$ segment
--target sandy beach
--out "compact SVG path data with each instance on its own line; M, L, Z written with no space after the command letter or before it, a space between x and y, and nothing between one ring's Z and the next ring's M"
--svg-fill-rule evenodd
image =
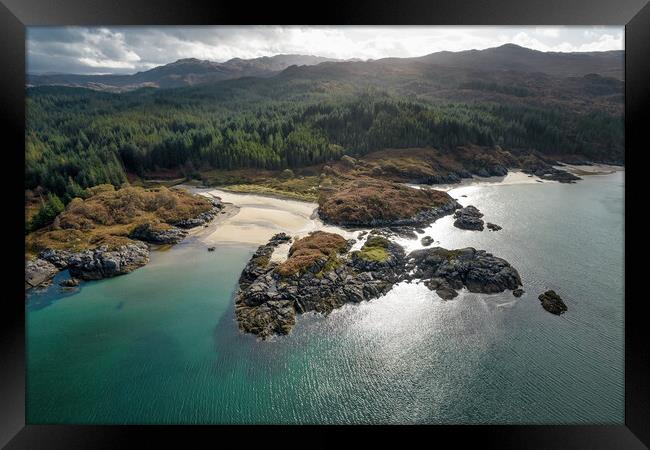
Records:
M460 183L448 184L442 184L431 186L435 189L447 192L453 189L467 186L490 185L532 184L542 180L539 177L533 176L517 170L512 170L505 176L482 177L474 176L472 178L462 179ZM409 185L420 189L421 185Z
M355 238L361 230L347 230L339 227L324 224L318 217L316 211L317 203L254 194L236 193L214 188L201 188L182 184L179 187L204 196L220 198L226 205L224 211L208 227L195 230L191 233L197 240L208 245L225 242L254 244L259 245L265 244L273 235L283 232L293 236L302 237L316 230L335 232L348 239ZM463 179L460 183L436 185L432 188L448 192L463 203L460 193L467 193L463 188L497 185L534 184L541 182L546 183L554 183L554 181L542 180L536 176L532 176L520 171L511 171L504 177L474 177L470 179ZM621 167L598 164L589 166L562 166L562 170L566 170L582 175L602 175L625 169ZM290 245L280 247L273 256L281 259L286 256ZM360 247L364 240L360 240L354 247ZM420 189L422 185L408 185ZM419 247L419 238L416 244L411 244Z
M302 237L313 231L320 230L335 232L340 234L349 239L355 237L359 231L348 231L335 226L325 225L316 215L317 204L315 203L250 194L236 193L210 188L183 187L205 197L217 197L227 204L226 208L227 214L212 223L207 228L199 230L195 235L198 240L207 244L230 242L258 244L265 244L275 234L284 232L293 236Z

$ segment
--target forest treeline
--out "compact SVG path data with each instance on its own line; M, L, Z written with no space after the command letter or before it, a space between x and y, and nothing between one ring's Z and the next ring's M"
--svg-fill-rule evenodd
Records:
M188 177L200 170L212 168L227 169L250 168L279 169L307 166L338 158L344 154L361 155L378 149L430 146L453 151L457 145L472 144L534 150L555 154L579 154L593 160L621 161L623 153L623 117L596 111L579 114L557 108L516 103L463 104L423 102L413 97L400 97L375 90L365 90L360 93L301 95L290 99L266 98L246 98L246 90L232 91L225 95L200 95L202 91L182 88L160 91L145 89L125 94L113 94L66 87L28 88L27 111L25 189L39 188L67 203L88 187L104 183L119 185L126 181L126 172L142 175L162 169L181 169Z

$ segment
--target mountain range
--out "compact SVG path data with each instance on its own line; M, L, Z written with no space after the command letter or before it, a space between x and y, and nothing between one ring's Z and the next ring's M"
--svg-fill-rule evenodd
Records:
M224 80L251 76L260 77L267 77L276 74L292 65L312 65L334 60L322 57L306 55L276 55L271 57L262 57L251 59L234 58L222 63L192 58L181 59L174 62L130 75L110 75L46 74L42 75L28 74L28 85L34 86L49 85L58 85L87 88L108 91L129 91L144 87L170 88L195 85Z
M443 51L412 58L386 58L375 60L342 60L306 55L279 55L249 59L235 58L222 63L188 58L130 75L95 75L53 74L43 75L27 74L28 86L58 85L88 88L98 90L118 92L134 90L142 87L167 88L193 86L246 77L268 78L273 76L318 79L325 77L373 82L383 85L393 85L396 77L400 78L400 85L404 86L406 81L422 86L410 86L418 91L439 89L451 85L457 86L480 78L483 84L501 80L508 85L515 76L519 82L523 73L530 82L538 82L546 77L567 78L583 77L592 74L622 82L624 75L624 51L566 53L562 52L542 52L511 44L501 46L482 50L471 50L456 52Z

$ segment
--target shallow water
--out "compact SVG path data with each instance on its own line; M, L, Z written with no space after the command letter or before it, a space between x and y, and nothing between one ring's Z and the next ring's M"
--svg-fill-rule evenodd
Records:
M483 211L485 220L504 226L502 231L472 232L453 228L451 217L443 218L425 231L446 248L474 246L503 257L519 270L527 293L518 300L510 294L482 295L463 292L453 301L444 302L421 285L401 284L384 297L358 305L347 305L327 317L311 314L300 316L291 335L264 342L238 332L234 318L232 296L241 270L256 246L219 243L212 253L197 241L190 241L163 252L153 252L150 264L126 276L83 284L79 290L62 294L56 285L27 298L28 423L618 423L624 419L623 343L623 171L611 175L591 176L576 184L543 183L460 187L449 192L464 205L473 204ZM561 317L543 311L536 295L551 288L563 296L570 310ZM415 247L418 242L403 240L405 246Z

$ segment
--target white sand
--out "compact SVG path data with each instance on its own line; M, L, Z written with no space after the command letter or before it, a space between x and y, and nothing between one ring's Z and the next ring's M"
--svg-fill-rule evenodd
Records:
M324 225L315 213L318 204L314 203L270 197L252 194L234 193L217 189L203 189L193 188L192 191L208 197L217 196L224 202L233 204L238 208L237 212L221 221L217 226L211 227L196 237L208 244L223 242L233 242L259 244L264 244L275 234L284 232L292 236L302 237L313 231L320 230L333 232L343 235L346 239L354 238L360 231L348 231L334 226ZM278 259L284 253L278 249ZM283 252L289 252L287 247Z
M505 176L482 177L474 176L472 178L462 179L460 183L450 184L444 184L428 186L437 190L448 191L462 187L468 186L491 185L503 185L526 184L536 183L540 178L535 176L531 176L521 171L512 170ZM408 185L413 187L420 188L422 185Z
M317 204L313 203L253 194L235 193L213 188L199 188L191 186L176 186L209 197L218 197L224 202L232 205L227 208L227 213L213 222L209 227L196 232L196 237L208 245L221 242L264 244L275 234L283 232L298 238L302 237L313 231L320 230L337 233L348 239L356 238L361 229L350 231L336 226L326 225L318 218L316 212ZM431 186L435 189L446 191L456 198L461 191L456 190L460 188L494 185L535 184L540 178L518 171L509 171L507 175L502 177L474 177L470 179L463 179L461 183ZM562 170L587 172L598 174L610 173L617 170L625 170L621 167L601 165L585 166L573 166L565 165ZM279 261L285 259L290 245L286 244L277 249L272 258ZM359 249L366 239L362 239L354 245L353 249ZM419 184L411 186L415 188L420 188Z

